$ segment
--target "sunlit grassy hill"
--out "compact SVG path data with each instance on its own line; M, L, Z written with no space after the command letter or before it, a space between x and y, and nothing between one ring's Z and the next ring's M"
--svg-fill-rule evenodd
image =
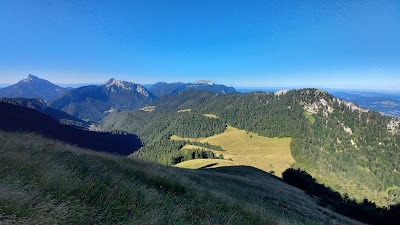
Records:
M251 167L237 166L195 170L191 170L165 166L154 163L85 150L31 133L11 133L0 130L0 214L0 224L176 224L358 224L356 222L317 205L318 200L307 195L302 191L261 170Z
M177 141L182 140L197 142L209 143L213 145L221 146L225 151L213 151L216 156L223 154L224 158L233 160L233 162L243 165L253 166L266 172L274 171L277 176L281 176L282 172L288 168L290 168L290 165L295 162L291 154L290 146L291 138L269 138L260 136L256 133L238 129L228 125L227 128L223 133L204 138L185 138L174 135L170 138ZM182 148L188 148L186 145Z

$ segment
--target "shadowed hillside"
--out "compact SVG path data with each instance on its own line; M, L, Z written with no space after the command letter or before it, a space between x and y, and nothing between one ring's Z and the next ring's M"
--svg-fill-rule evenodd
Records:
M121 155L128 155L132 153L141 146L141 142L136 135L129 134L116 134L88 131L61 124L51 118L51 117L36 110L4 102L0 102L0 129L12 131L33 131L41 134L45 136L60 140L83 147L93 149L99 151L104 151Z
M90 124L90 123L77 118L70 115L62 111L57 110L46 106L45 101L40 98L31 99L23 98L0 98L0 102L4 102L29 108L36 110L48 115L54 119L55 120L62 124L73 126L80 128L85 128L85 129L89 128Z

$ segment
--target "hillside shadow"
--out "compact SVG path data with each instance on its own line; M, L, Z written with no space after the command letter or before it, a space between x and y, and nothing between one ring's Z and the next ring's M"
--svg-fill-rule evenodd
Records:
M211 167L216 165L219 163L213 163L209 164L199 168L199 169L203 169Z
M349 198L347 194L342 195L338 192L336 192L322 184L317 183L315 179L308 173L299 169L294 169L290 168L285 171L282 174L283 179L289 184L305 191L305 193L311 196L315 196L319 198L319 204L341 214L360 221L370 224L399 224L400 218L400 204L391 206L387 208L381 208L376 206L376 204L365 199L361 202Z
M3 102L0 102L0 129L15 132L35 132L47 137L69 143L84 148L111 153L123 156L127 156L137 150L142 146L141 140L135 135L123 133L111 133L88 131L65 125L60 124L49 116L36 110Z
M333 191L332 189L316 182L316 180L309 174L307 172L296 169L288 168L282 175L283 179L256 168L249 166L227 166L211 168L208 165L199 169L205 170L243 177L250 179L257 180L263 177L270 179L272 178L278 181L284 182L292 186L299 188L309 195L315 197L319 200L318 204L322 206L330 209L345 216L349 217L368 224L382 224L395 225L399 224L400 218L400 204L384 208L377 207L376 204L365 199L361 202L349 198L347 194L342 195L338 192Z
M239 176L251 179L258 179L261 177L271 178L279 181L284 182L284 180L276 176L257 168L250 166L241 165L239 166L225 166L210 168L209 169L207 164L207 167L203 168L203 167L198 169L205 169L210 170L216 172L223 173L236 176Z

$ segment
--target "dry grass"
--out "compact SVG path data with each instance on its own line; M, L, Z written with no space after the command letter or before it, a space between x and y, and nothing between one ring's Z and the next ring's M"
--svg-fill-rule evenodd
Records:
M209 118L219 118L217 115L213 114L202 114L205 116Z
M178 113L183 112L191 112L191 109L184 109L182 110L178 110Z
M190 160L179 163L175 165L174 166L182 168L192 169L207 168L214 168L226 166L244 166L241 164L233 161L221 159L193 159L195 160Z
M210 151L212 150L204 147L188 144L187 144L181 148L182 150L189 149L189 150L194 149L200 149L205 151L210 150Z
M138 110L146 111L147 112L151 112L155 110L155 106L148 106L144 107Z
M213 151L216 155L223 154L225 159L231 158L235 162L242 165L252 166L267 172L274 171L277 176L281 176L283 171L290 167L291 164L295 162L291 154L290 146L291 138L270 138L259 136L258 134L228 126L224 133L205 138L183 138L175 135L171 136L170 140L181 140L201 142L207 142L214 145L218 145L227 151L221 152L217 151Z
M0 224L169 224L357 224L356 222L317 205L315 200L303 192L260 170L249 167L221 167L204 170L191 170L164 166L154 163L120 157L78 148L33 134L20 134L0 131L0 203Z

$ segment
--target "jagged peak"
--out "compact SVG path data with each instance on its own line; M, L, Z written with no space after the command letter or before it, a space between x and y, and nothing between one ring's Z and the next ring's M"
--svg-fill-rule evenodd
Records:
M29 74L27 78L22 80L23 83L27 83L30 82L34 80L38 80L39 78L31 74Z
M135 90L141 94L146 95L144 96L149 96L147 89L145 89L142 85L133 83L131 82L123 81L112 78L101 85L108 89L111 89L112 92L116 92L118 88L122 89L123 90Z
M121 87L124 87L124 82L113 78L112 78L107 81L103 83L103 86L109 87L113 85Z
M210 85L214 85L214 82L209 80L202 80L192 83L195 84L203 84Z
M32 74L30 74L29 73L28 78L33 79L38 79L38 77Z

